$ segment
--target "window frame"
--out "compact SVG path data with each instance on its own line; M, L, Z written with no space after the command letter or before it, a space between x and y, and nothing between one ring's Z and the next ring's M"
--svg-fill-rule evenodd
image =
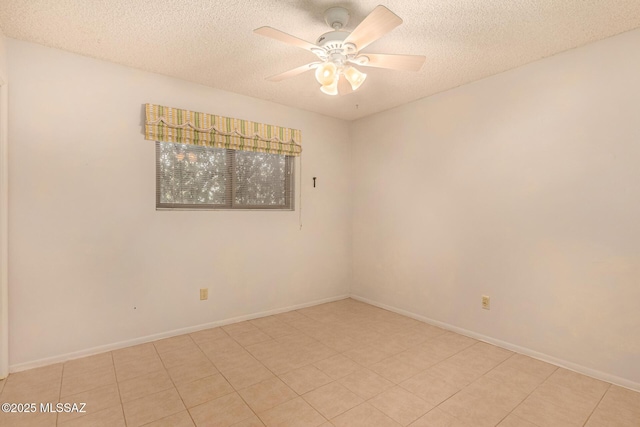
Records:
M295 181L295 156L284 155L285 159L285 201L284 205L239 205L234 203L235 198L236 178L235 170L236 164L236 154L237 150L230 149L226 149L228 176L231 178L226 190L226 199L229 203L221 204L199 204L161 203L161 188L159 168L160 168L160 145L163 141L156 141L155 148L156 202L156 210L228 210L235 211L239 210L262 211L295 211L294 185ZM207 148L216 148L214 147L204 147Z

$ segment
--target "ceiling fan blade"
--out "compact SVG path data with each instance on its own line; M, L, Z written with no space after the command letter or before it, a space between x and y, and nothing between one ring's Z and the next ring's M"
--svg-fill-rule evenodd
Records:
M317 45L311 43L276 29L268 26L264 26L254 30L254 33L277 40L287 44L291 45L307 50L318 49Z
M287 71L279 74L268 77L267 80L278 82L285 79L298 75L305 72L317 67L321 63L317 62L313 62Z
M351 85L344 76L340 76L338 83L338 91L339 95L345 95L350 93L353 92Z
M385 7L380 4L356 27L344 41L343 43L353 43L358 51L364 48L371 43L380 38L402 23L402 19Z
M423 65L427 57L420 55L405 55L383 54L376 54L364 53L350 62L363 66L408 71L419 71ZM368 57L368 62L362 61L358 61L358 59L364 57Z

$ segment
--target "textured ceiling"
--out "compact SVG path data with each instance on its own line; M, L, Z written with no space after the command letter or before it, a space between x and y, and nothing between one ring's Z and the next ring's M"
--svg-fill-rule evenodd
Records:
M0 0L0 28L7 37L35 42L89 56L327 115L350 120L368 115L491 75L597 40L640 27L640 0L430 0L426 1L388 0L339 1L334 0L60 0ZM347 7L352 15L346 30L350 31L380 2L402 18L405 23L366 48L362 52L426 55L427 59L421 71L416 73L361 67L370 76L357 92L342 96L332 97L321 93L311 71L278 83L266 81L267 77L316 60L315 56L307 51L253 34L252 30L262 26L271 26L311 42L330 29L323 21L323 10L336 5Z

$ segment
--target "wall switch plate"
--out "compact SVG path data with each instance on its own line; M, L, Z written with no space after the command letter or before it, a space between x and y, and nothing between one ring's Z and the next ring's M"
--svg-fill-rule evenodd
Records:
M482 298L482 308L488 310L490 310L490 297L485 295L483 295Z
M208 298L208 288L201 288L200 291L200 300L207 300Z

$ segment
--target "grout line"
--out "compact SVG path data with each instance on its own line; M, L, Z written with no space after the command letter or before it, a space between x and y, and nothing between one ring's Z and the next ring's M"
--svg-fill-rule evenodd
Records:
M594 407L585 421L583 425L585 427L589 420L591 418L602 401L611 388L612 384L609 384L607 388L601 397L598 401L598 402Z

